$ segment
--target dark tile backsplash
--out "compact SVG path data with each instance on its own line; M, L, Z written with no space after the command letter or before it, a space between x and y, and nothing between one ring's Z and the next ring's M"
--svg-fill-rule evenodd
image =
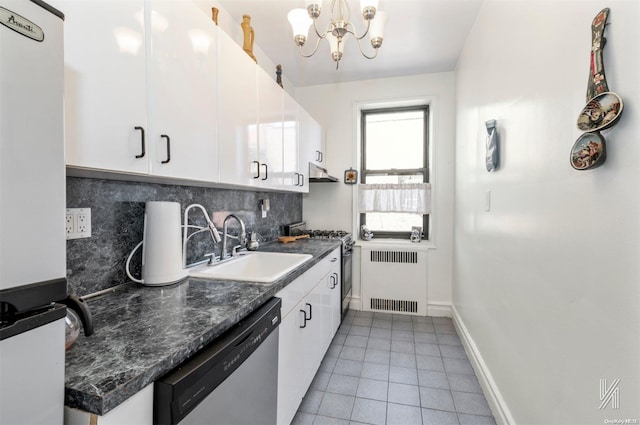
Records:
M142 240L145 202L150 201L172 201L181 203L182 211L190 204L199 203L206 208L221 233L224 218L232 212L243 220L248 232L254 231L260 234L264 242L274 240L281 235L281 225L302 220L302 195L295 193L261 192L254 191L182 186L72 177L67 177L67 208L91 208L92 234L90 238L67 241L67 266L68 292L84 296L129 281L125 272L126 259L133 248ZM207 231L193 237L189 242L188 261L193 262L214 249L219 256L222 243L213 245ZM132 273L139 277L141 255L139 251L132 259ZM260 199L270 199L270 210L265 219L261 218ZM190 214L195 224L202 225L204 220L195 208ZM230 220L230 234L237 234L237 223ZM238 242L231 240L229 248Z

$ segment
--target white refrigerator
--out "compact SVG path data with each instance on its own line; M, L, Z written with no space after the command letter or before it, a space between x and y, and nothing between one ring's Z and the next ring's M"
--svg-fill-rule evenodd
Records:
M0 316L0 424L61 424L63 420L64 382L65 307L54 302L66 298L65 179L63 124L63 89L64 69L63 46L63 14L38 0L0 0Z

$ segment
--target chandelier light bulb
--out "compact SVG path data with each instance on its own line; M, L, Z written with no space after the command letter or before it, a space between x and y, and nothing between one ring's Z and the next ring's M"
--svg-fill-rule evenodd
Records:
M371 21L370 32L370 38L372 46L376 49L380 47L382 43L384 36L384 28L387 20L387 16L385 12L379 11L375 19Z
M306 0L305 4L308 15L310 18L315 19L320 15L322 7L321 0Z
M377 12L379 0L360 0L361 9L362 13L365 20L370 20L374 18Z
M292 27L295 43L300 46L304 45L306 41L308 33L309 28L312 23L312 19L308 15L307 10L299 8L290 11L288 15L288 19Z

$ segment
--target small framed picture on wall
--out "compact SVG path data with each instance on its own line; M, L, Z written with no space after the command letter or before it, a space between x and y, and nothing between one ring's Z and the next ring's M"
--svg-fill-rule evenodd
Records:
M350 185L356 184L357 181L358 171L353 169L354 168L349 168L351 169L345 170L344 179L344 183L347 184L352 184Z

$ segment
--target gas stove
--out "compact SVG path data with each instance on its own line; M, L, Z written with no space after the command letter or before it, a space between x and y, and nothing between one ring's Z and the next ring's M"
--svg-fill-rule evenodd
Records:
M349 232L342 230L305 230L301 233L308 234L311 238L326 239L339 239L344 243L349 242L353 239L352 236Z
M322 239L339 240L341 243L341 252L343 259L351 256L355 242L351 233L343 230L312 230L306 228L306 222L302 221L285 225L283 229L285 236L291 236L308 235L312 239Z
M340 240L343 245L350 248L353 244L353 237L351 233L343 230L312 230L306 228L306 222L300 222L287 225L284 228L284 232L285 236L309 235L310 238L317 239L327 239Z

